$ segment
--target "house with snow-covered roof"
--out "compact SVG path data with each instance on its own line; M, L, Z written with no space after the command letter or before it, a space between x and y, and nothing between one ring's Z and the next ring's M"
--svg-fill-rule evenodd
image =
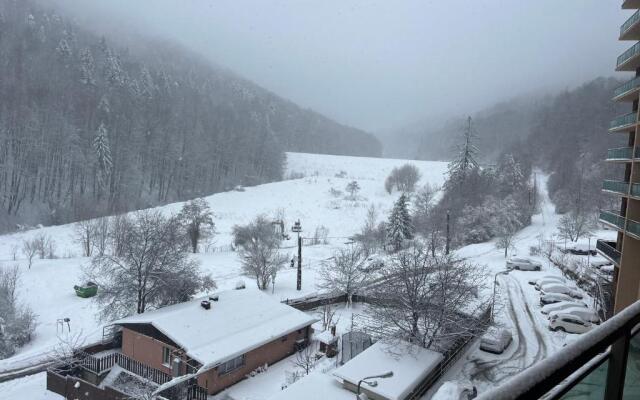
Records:
M117 400L128 398L126 391L112 383L136 378L151 383L164 398L183 400L180 396L169 394L181 388L187 388L191 394L186 398L201 400L224 389L245 378L249 373L266 364L270 365L306 346L313 333L311 326L317 319L272 298L258 290L243 289L219 292L213 295L132 316L113 322L118 331L117 339L109 342L110 347L106 350L105 344L98 344L84 349L76 367L51 369L47 375L47 388L70 399L84 393L92 398L102 400ZM114 371L123 377L114 376Z
M317 319L275 300L259 291L246 289L225 291L212 296L170 306L158 310L135 315L115 322L122 330L122 353L149 366L172 375L197 374L198 385L206 389L209 394L216 393L242 379L250 372L261 366L279 361L305 345L311 334L311 326Z

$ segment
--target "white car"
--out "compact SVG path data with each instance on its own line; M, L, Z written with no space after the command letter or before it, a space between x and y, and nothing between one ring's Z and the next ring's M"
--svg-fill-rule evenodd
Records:
M549 304L557 303L560 302L565 301L569 302L574 301L572 297L566 294L558 293L550 293L546 294L541 294L540 299L540 305L543 306Z
M604 258L595 258L590 261L590 265L596 268L600 268L604 266L611 265L612 265L612 262Z
M571 288L563 284L555 283L549 283L544 285L540 286L540 290L542 294L556 293L565 294L578 299L582 299L583 295L574 288Z
M593 323L598 324L600 323L600 319L598 315L593 311L587 308L581 307L570 307L565 309L560 312L553 312L549 314L549 319L550 319L559 314L568 314L576 316L581 318L585 321Z
M587 304L583 302L573 301L569 302L564 301L556 303L550 304L543 306L541 312L544 314L549 314L553 312L560 312L566 309L574 307L578 307L587 308Z
M533 280L533 283L529 282L531 284L535 285L536 290L540 290L540 286L541 286L547 283L559 283L563 284L567 282L566 281L563 277L557 276L546 276L541 278Z
M529 271L540 271L542 265L538 262L528 258L510 258L506 263L507 269L511 269Z
M581 318L577 316L570 314L558 313L549 319L549 329L553 331L564 331L568 333L583 333L587 332L591 329L592 325L590 322L585 321Z
M487 331L481 338L480 345L480 349L489 352L496 354L500 354L508 347L512 340L512 335L510 331L506 329L498 328L494 327L490 327Z

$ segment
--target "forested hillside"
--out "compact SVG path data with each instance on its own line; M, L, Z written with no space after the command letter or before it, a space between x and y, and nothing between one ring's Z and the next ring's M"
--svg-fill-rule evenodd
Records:
M365 132L338 124L312 111L306 110L224 70L210 65L188 51L150 41L131 50L94 35L52 11L40 8L30 0L0 0L0 231L18 222L37 223L59 223L105 213L111 213L200 196L242 184L253 184L281 179L285 151L378 156L381 152L380 142Z
M553 96L527 99L523 98L498 104L473 116L480 164L495 164L504 154L512 154L519 162L539 168L550 174L549 192L559 211L564 212L573 209L578 198L588 210L608 207L608 197L601 192L602 178L615 172L614 167L604 161L607 149L625 145L623 135L608 134L609 122L616 116L629 111L625 107L611 101L614 89L623 82L612 78L598 78L577 88L561 92ZM429 130L422 128L422 135L416 127L406 133L415 136L414 143L419 143L418 152L415 157L419 159L437 160L450 158L455 152L454 142L464 128L464 115L452 120L439 129Z

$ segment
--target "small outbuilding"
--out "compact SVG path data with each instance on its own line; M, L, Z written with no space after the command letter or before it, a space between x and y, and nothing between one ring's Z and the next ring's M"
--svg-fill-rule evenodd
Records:
M384 343L379 341L374 344L333 372L333 375L340 380L344 388L356 393L359 381L367 376L378 375L389 371L393 371L393 376L389 378L373 379L377 382L374 386L363 383L361 387L361 393L365 393L372 400L406 400L418 386L432 375L444 357L440 353L417 346L404 341L392 343Z

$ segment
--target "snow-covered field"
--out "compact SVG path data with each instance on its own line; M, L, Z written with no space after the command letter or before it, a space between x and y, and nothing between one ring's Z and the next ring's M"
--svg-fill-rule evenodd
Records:
M384 192L384 180L393 167L401 166L407 161L399 160L288 153L287 176L303 174L301 178L247 188L244 192L224 192L206 198L214 212L217 231L213 247L225 247L230 243L232 225L246 223L260 213L271 217L283 211L288 227L299 218L306 237L312 236L315 228L322 225L329 229L329 245L305 246L303 252L303 291L295 291L295 269L287 269L279 273L273 295L279 299L294 298L316 291L315 282L317 268L362 225L369 205L376 205L380 219L385 217L398 195ZM38 313L38 326L34 340L10 359L0 360L0 371L24 366L43 358L57 342L56 319L70 317L72 332L82 332L90 342L102 336L101 324L93 317L97 311L90 300L76 297L72 287L81 280L81 266L90 260L78 256L80 247L73 237L73 226L65 225L9 235L0 236L0 263L6 265L19 264L22 274L19 296ZM548 331L538 303L538 293L527 282L530 278L547 274L560 275L560 270L540 258L544 265L541 272L514 271L507 275L498 277L498 304L496 318L497 324L507 327L514 333L514 341L503 355L497 356L482 352L475 346L454 366L443 380L469 379L482 391L503 381L510 376L555 351L579 336ZM237 384L223 394L234 400L265 400L280 392L287 371L293 367L290 359L272 366L265 373ZM241 276L240 264L236 254L230 250L196 254L205 271L211 274L221 289L232 288L239 279L245 280L249 290L256 290L252 280ZM558 218L547 195L543 192L541 213L533 217L533 224L520 231L511 255L528 256L530 247L538 244L539 236L550 238L556 233ZM72 257L53 260L36 260L31 270L27 269L25 260L12 261L13 247L21 245L23 240L41 232L50 235L56 242L58 255ZM491 294L494 275L505 269L504 254L491 242L467 246L458 250L457 255L484 266L487 276L486 296ZM44 373L0 384L1 394L18 386L34 400L59 398L44 390ZM427 183L442 185L447 163L410 161L422 172L421 184ZM343 191L348 182L357 180L361 188L358 200L354 201L330 193L331 189ZM340 309L339 333L348 330L352 313L363 311L357 306L353 309ZM179 211L183 203L176 203L159 208L167 213ZM295 237L283 244L293 256L295 250ZM610 231L597 232L596 237L609 237L615 235ZM546 180L539 174L539 188L546 189Z
M384 189L384 180L392 168L404 165L405 160L289 153L285 177L294 173L303 173L305 177L246 188L244 192L234 191L215 194L205 198L214 212L217 233L212 247L227 247L231 242L231 230L234 225L247 223L260 213L272 217L283 211L288 229L295 220L301 220L304 237L312 236L315 228L322 225L329 229L330 244L305 247L303 253L303 292L295 291L295 270L287 269L278 275L273 295L281 299L298 297L316 290L314 283L316 268L362 226L369 205L374 204L379 211L379 219L385 218L398 194L387 194ZM81 266L90 260L81 256L81 246L74 238L73 225L63 225L0 236L0 265L9 266L19 264L21 273L19 296L22 301L30 305L38 316L38 325L33 341L11 358L0 361L0 371L21 367L40 360L57 342L57 319L70 318L71 333L81 332L88 342L102 338L102 324L95 320L97 310L91 300L76 297L73 286L81 282ZM212 275L220 289L232 288L239 279L244 279L249 288L255 283L249 278L241 277L240 264L236 253L229 251L196 254L203 270ZM21 248L23 240L44 232L55 240L58 257L69 257L50 260L35 260L31 269L27 269L27 264L19 250L17 262L12 260L14 249ZM420 169L422 176L420 184L429 183L439 185L443 183L446 170L446 162L409 161ZM330 193L330 189L344 191L346 184L355 179L361 188L357 201L347 200L343 196L337 197ZM184 203L175 203L158 208L167 213L177 213ZM292 255L296 253L295 235L283 244ZM346 172L340 179L334 176L342 171Z

